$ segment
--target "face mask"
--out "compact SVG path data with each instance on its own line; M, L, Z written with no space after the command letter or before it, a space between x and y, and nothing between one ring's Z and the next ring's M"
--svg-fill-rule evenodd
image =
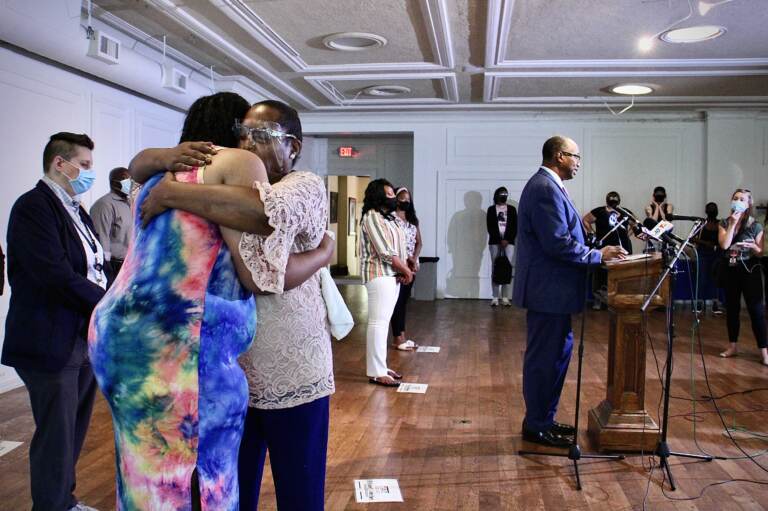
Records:
M658 194L654 195L654 200L658 203L663 203L666 198L666 195L662 194Z
M390 198L387 198L384 204L384 206L388 212L391 212L395 210L397 206L397 199L394 197Z
M607 204L608 206L613 208L617 207L620 203L621 202L617 199L613 198L607 200Z
M506 194L502 193L497 196L497 203L500 204L506 203L508 198L508 194Z
M402 211L406 212L410 210L412 204L408 201L398 201L397 208Z
M95 171L83 169L66 160L65 161L79 170L78 176L74 179L70 179L70 183L76 196L88 191L92 186L96 176Z
M129 178L127 178L120 181L119 181L122 194L129 195L131 190L131 181L133 181Z
M746 211L748 207L747 203L741 201L735 200L733 200L731 204L731 208L734 212L738 213L742 213Z

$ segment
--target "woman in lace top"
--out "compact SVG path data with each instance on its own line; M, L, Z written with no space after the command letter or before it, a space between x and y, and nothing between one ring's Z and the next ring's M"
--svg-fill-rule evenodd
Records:
M405 186L396 190L397 207L394 217L397 224L404 233L408 266L414 274L414 278L419 269L419 264L418 260L421 249L421 237L418 219L415 212L409 191ZM406 339L405 333L407 304L410 297L414 280L409 284L401 284L397 301L392 315L391 324L393 339L393 345L396 349L404 351L413 351L419 346L410 339Z
M243 121L235 123L244 147L261 157L270 183L255 183L249 195L233 190L212 186L189 187L165 178L157 195L147 208L148 214L168 206L195 212L207 218L219 218L224 225L234 224L246 232L239 241L239 252L256 289L276 293L272 295L261 293L257 300L258 329L250 350L239 359L248 380L249 403L239 458L240 508L248 511L257 508L265 457L268 449L279 509L323 510L330 393L334 392L330 335L317 270L328 263L333 252L333 244L325 234L327 215L326 193L322 180L310 172L291 172L301 149L302 132L298 114L289 106L276 101L264 101L253 106ZM173 149L177 153L155 156L160 161L167 161L166 168L183 171L185 163L205 158L207 150L204 144ZM267 230L260 224L262 216L268 220ZM197 188L204 189L204 194L196 194Z
M257 299L259 326L252 348L240 358L249 382L250 399L240 457L241 509L256 510L266 451L269 451L278 509L322 510L324 505L324 487L329 417L329 397L335 390L334 385L330 331L320 287L320 276L316 273L297 288L279 295L261 296ZM258 129L265 122L277 123L281 132L291 135L291 151L277 161L272 157L270 143L254 139L253 149L265 162L270 184L255 183L263 199L265 211L274 230L270 236L243 235L240 245L240 253L254 275L268 276L271 287L280 288L283 284L283 269L290 252L301 252L317 247L324 237L328 215L327 193L322 180L310 172L290 172L301 148L301 125L297 112L285 104L277 102L262 102L253 107L244 121L245 126Z

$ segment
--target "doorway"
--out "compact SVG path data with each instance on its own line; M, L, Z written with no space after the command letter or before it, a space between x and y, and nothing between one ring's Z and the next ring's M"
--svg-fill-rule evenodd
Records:
M371 180L371 176L352 176L331 175L327 177L327 188L329 192L329 229L336 235L336 244L334 253L331 260L331 273L338 284L357 284L361 283L358 245L360 229L361 212L365 190Z

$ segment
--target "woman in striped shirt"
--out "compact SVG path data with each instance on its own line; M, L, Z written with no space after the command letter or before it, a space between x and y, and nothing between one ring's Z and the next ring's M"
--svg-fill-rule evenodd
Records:
M395 221L393 214L398 203L392 186L386 179L377 179L370 182L365 192L362 214L360 248L361 272L368 296L368 321L366 339L367 361L367 373L370 383L392 387L397 387L402 376L386 366L387 341L389 324L399 293L400 284L409 284L414 277L406 262L407 258L404 234Z

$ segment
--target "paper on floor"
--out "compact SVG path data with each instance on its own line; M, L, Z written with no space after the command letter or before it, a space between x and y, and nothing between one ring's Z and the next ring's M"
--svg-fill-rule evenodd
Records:
M398 481L394 479L370 479L366 480L354 480L356 503L394 502L404 502L399 487Z
M398 388L396 392L409 393L417 393L422 394L426 393L429 384L413 383L401 383Z
M440 351L440 347L434 346L419 346L416 351L418 352L433 353L439 353Z
M10 452L14 449L22 444L22 442L8 441L0 441L0 457L1 457Z

